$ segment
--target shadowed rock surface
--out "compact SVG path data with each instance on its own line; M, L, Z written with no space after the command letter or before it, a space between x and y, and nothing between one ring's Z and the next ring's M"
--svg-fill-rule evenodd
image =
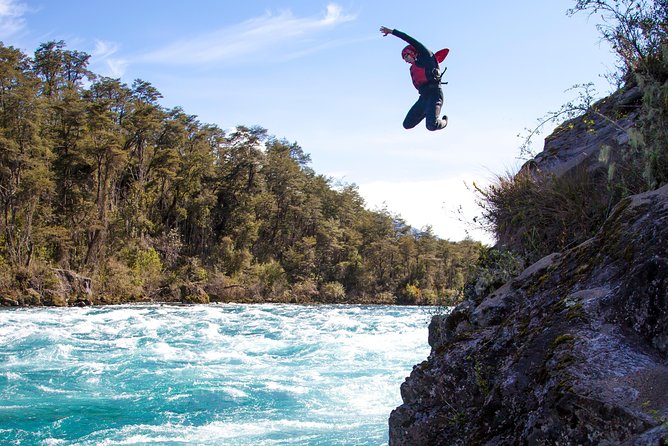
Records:
M404 403L392 412L390 419L390 445L569 445L576 444L617 445L662 445L668 437L668 215L668 185L659 190L627 198L620 202L597 235L584 243L567 251L547 256L480 302L466 301L448 315L434 317L429 328L429 340L432 350L428 359L416 366L400 389Z
M531 160L526 163L522 168L545 173L550 173L560 177L578 168L592 173L601 169L607 172L609 164L620 161L620 152L628 147L629 140L628 131L636 123L641 97L641 92L638 86L624 88L593 105L592 111L583 116L572 119L559 126L545 141L544 149ZM606 156L601 156L604 150L608 151Z

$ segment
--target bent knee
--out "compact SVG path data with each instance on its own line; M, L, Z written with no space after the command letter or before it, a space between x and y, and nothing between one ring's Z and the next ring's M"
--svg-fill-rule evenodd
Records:
M426 125L427 130L431 131L435 131L440 129L441 127L438 122L427 122Z

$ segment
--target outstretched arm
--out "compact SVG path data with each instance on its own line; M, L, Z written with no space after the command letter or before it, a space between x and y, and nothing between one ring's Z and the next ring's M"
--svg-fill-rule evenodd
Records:
M380 32L385 36L391 34L398 37L411 45L416 48L417 51L427 56L431 56L431 52L421 43L412 37L400 31L395 29L391 29L381 25Z

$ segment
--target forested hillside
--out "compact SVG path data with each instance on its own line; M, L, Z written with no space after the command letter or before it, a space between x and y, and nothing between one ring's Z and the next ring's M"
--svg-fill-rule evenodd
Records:
M427 228L417 231L387 210L373 211L366 209L355 185L337 183L309 168L310 157L298 144L273 137L264 128L240 126L228 133L179 108L167 109L160 105L161 93L148 82L136 79L129 87L120 80L95 75L88 68L89 54L67 49L63 41L44 43L30 56L17 49L0 44L0 289L3 304L113 303L131 300L248 301L431 303L458 300L471 265L477 260L482 245L474 241L453 242L439 239ZM92 278L92 293L86 296L55 298L60 287L58 269Z

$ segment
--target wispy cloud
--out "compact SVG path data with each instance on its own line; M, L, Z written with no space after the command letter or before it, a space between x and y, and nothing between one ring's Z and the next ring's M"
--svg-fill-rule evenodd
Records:
M4 39L15 34L24 29L26 24L23 16L28 10L27 5L14 0L0 0L0 39Z
M127 60L114 57L114 56L118 51L118 46L116 43L112 42L97 40L95 48L91 55L95 61L104 65L103 74L112 77L120 77L123 75L128 64Z
M289 10L276 14L268 12L262 16L248 20L240 24L206 33L193 38L179 41L141 57L142 61L176 64L198 64L216 62L251 57L259 52L276 49L282 46L310 36L322 30L330 29L338 25L355 19L354 15L344 13L341 7L335 4L329 4L324 16L310 17L295 17Z
M344 38L333 40L329 40L317 45L310 43L308 47L294 50L288 53L283 54L283 60L288 61L298 59L308 55L333 48L358 44L369 42L378 39L374 34L373 36L369 36L350 38Z

